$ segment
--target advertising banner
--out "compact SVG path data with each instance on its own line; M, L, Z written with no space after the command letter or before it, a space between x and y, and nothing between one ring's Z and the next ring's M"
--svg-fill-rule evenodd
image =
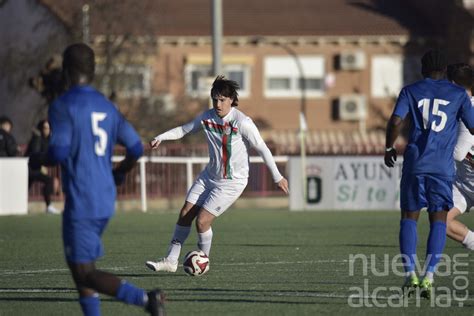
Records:
M301 210L392 210L399 209L399 185L401 176L402 162L400 156L394 168L388 168L384 165L383 156L338 156L333 157L306 157L306 175L302 174L301 158L297 157L290 157L289 163L290 177L290 210Z

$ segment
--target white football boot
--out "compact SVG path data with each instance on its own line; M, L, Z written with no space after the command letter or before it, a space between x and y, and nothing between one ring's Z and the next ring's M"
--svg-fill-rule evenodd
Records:
M147 260L146 265L150 270L157 271L172 272L176 272L178 267L178 262L173 263L166 258L164 258L156 262L152 261L148 261Z
M51 214L57 215L61 214L61 211L56 208L51 204L48 207L47 205L46 213Z

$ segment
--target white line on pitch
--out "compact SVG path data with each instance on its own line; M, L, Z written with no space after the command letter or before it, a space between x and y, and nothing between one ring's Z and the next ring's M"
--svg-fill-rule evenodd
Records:
M0 293L77 293L77 289L46 289L22 288L23 289L18 288L14 288L12 289L0 289Z
M311 264L334 263L347 263L349 260L314 260L310 261L284 261L262 262L240 262L220 263L216 263L213 265L221 266L225 266L264 265L277 265L300 264ZM52 273L59 272L66 272L70 270L63 268L58 268L56 269L50 269L28 270L0 270L0 275L32 274ZM140 266L116 267L100 267L100 269L116 271L123 271L133 269L133 270L142 268L141 264Z
M212 265L219 266L241 266L264 265L284 265L307 264L345 264L350 262L346 259L342 260L336 260L322 259L320 260L294 261L271 261L265 262L261 261L253 262L229 262L215 263ZM43 274L61 272L66 272L70 270L63 268L58 268L56 269L50 269L28 270L0 270L0 276L14 275L33 274ZM100 267L100 269L119 272L122 271L126 271L142 269L143 265L136 265L138 266L114 267ZM466 260L466 262L474 262L474 258L469 260Z

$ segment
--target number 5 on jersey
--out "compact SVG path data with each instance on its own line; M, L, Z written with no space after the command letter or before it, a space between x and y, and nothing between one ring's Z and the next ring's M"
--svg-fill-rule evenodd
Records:
M445 106L449 104L450 102L446 100L440 99L433 99L433 106L431 112L435 116L440 117L440 121L437 125L436 121L432 121L430 128L435 132L439 132L443 130L446 124L447 120L447 114L440 109L440 105ZM418 102L418 108L422 107L422 113L424 129L428 128L430 109L430 99L424 98Z
M98 139L95 143L95 147L94 147L96 155L99 156L104 156L106 151L107 146L108 136L105 130L99 126L99 123L104 120L107 116L107 114L106 113L98 112L92 112L91 114L92 132L94 135L98 137Z

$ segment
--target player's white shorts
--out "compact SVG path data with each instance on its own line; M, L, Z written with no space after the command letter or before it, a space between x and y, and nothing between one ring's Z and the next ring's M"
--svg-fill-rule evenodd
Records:
M214 180L210 178L206 170L203 170L188 192L186 198L187 202L200 206L208 211L217 217L226 211L240 196L247 185L248 179L224 179Z
M466 212L466 211L469 212L469 209L474 206L473 204L474 194L474 193L470 192L470 193L457 187L456 185L453 185L453 201L454 207L456 207L461 213L462 214Z

